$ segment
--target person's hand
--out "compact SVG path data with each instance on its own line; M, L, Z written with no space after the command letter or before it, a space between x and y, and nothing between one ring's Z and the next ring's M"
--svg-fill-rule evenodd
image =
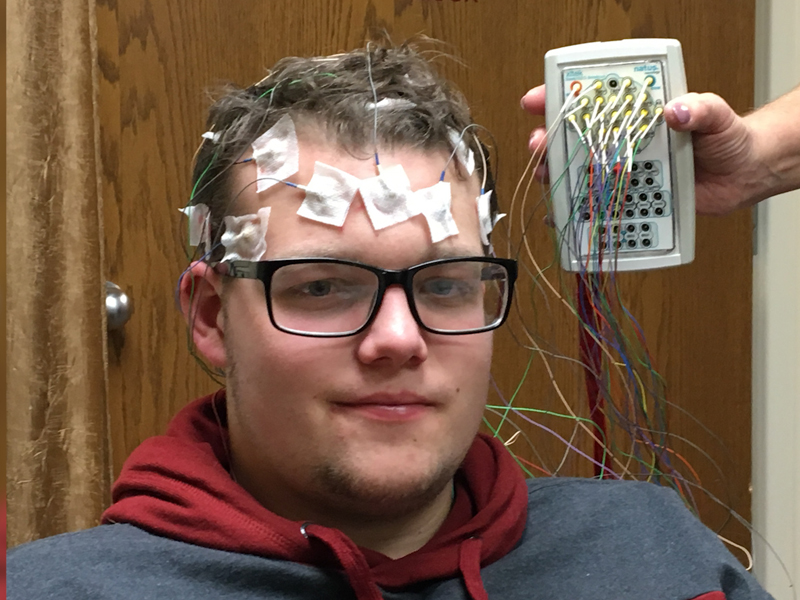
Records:
M754 204L764 198L764 179L769 172L761 157L766 155L759 150L755 132L748 120L737 115L729 105L718 95L690 93L672 100L665 107L664 116L668 125L676 131L692 132L695 161L695 191L697 211L702 214L726 214L740 207ZM545 106L545 90L543 85L532 89L522 99L521 104L524 109L535 115L543 115ZM533 152L546 148L545 129L541 127L533 130L529 140L529 149ZM548 177L544 168L540 168L535 175L541 179Z
M741 207L754 204L764 198L760 193L765 167L760 163L755 141L756 137L744 118L740 117L721 97L710 93L690 93L672 100L665 106L664 115L667 124L676 131L691 132L695 161L695 197L697 211L702 214L725 214Z

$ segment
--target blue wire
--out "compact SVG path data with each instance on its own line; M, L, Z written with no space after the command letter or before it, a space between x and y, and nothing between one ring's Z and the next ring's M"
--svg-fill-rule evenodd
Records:
M222 243L217 243L207 252L199 259L196 261L191 262L181 274L178 279L174 295L174 301L177 309L180 310L180 287L183 277L188 273L192 266L193 262L202 262L214 252Z

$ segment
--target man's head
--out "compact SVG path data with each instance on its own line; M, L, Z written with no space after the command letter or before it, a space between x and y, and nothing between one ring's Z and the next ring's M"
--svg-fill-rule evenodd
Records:
M195 160L190 204L206 204L211 210L211 240L219 240L223 219L228 214L243 213L233 201L238 191L234 177L237 170L230 168L249 153L252 142L286 115L291 117L299 132L306 132L316 141L324 141L342 152L365 158L373 156L375 140L383 151L396 147L427 151L444 150L449 153L454 149L452 133L463 134L463 142L477 156L484 154L473 129L465 131L473 122L464 96L437 74L429 62L410 46L387 48L372 46L370 50L358 50L333 56L308 58L288 57L277 62L266 78L245 89L231 87L210 108L207 126L216 139L206 140L199 148ZM376 130L372 106L376 97L379 101L387 99L403 99L396 107L379 109ZM486 192L495 188L491 171L485 173L483 160L476 163L477 180L486 177ZM200 248L205 252L212 251L210 257L220 259L223 250L218 244L213 248ZM497 213L496 201L492 195L492 214ZM466 175L461 168L459 177Z
M491 356L491 332L449 336L424 330L413 315L403 287L388 285L373 319L362 332L344 337L308 337L279 330L267 310L267 296L275 305L275 291L266 292L262 280L226 279L202 263L196 263L182 283L182 305L189 320L196 346L213 365L225 369L228 383L228 414L234 472L239 482L267 507L290 519L345 519L349 516L383 519L418 510L450 493L451 479L477 432L487 394ZM483 256L476 198L481 194L482 171L469 175L457 161L448 161L453 148L450 130L460 132L471 122L463 99L434 74L427 62L408 48L364 50L322 59L283 59L262 83L224 97L211 109L210 128L219 137L204 144L197 158L195 200L211 206L212 239L216 239L225 214L249 215L270 207L265 260L314 257L342 259L388 270L401 270L439 258ZM376 231L360 195L356 194L342 227L326 225L296 214L305 196L302 189L278 184L259 194L253 184L259 176L254 161L248 161L250 144L287 113L298 131L299 170L287 180L291 183L306 186L320 162L362 180L376 176L372 102L387 98L409 101L377 112L377 150L382 166L402 165L413 192L436 185L442 175L450 187L450 211L459 233L433 244L428 224L421 215ZM323 288L289 287L287 292L317 301L342 283L326 275ZM332 314L331 306L314 304L323 314ZM463 137L479 153L472 135ZM450 297L450 287L435 293Z

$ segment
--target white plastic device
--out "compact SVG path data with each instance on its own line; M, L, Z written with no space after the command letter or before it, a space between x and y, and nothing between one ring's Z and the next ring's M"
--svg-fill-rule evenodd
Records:
M588 43L551 50L545 56L546 118L548 133L548 156L554 223L559 236L562 267L569 271L626 271L667 267L690 262L694 259L695 231L694 170L691 135L668 129L662 114L666 103L687 90L680 42L670 39L630 39L621 41Z

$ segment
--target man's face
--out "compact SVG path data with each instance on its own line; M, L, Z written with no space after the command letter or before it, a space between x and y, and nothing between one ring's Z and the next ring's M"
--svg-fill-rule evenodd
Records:
M229 390L229 424L235 474L246 487L255 487L262 502L282 506L284 516L302 518L300 506L312 505L373 517L415 510L445 491L477 432L487 395L492 341L491 333L451 336L431 334L417 327L401 286L388 287L380 309L371 325L359 335L340 338L309 338L280 332L270 323L262 283L254 280L229 281L224 297L222 322ZM451 165L446 180L452 183L452 212L460 234L433 245L423 216L375 232L358 194L341 230L297 216L303 192L280 184L258 195L252 185L240 197L239 214L253 213L262 206L270 206L266 259L322 256L352 260L388 269L401 269L440 257L482 255L476 204L479 187L476 177L460 181ZM363 179L376 175L374 160L357 158L337 148L300 139L300 170L290 181L307 185L317 160ZM403 165L414 190L435 185L448 158L447 153L401 150L380 153L382 165ZM253 163L241 166L235 183L242 189L257 177Z

